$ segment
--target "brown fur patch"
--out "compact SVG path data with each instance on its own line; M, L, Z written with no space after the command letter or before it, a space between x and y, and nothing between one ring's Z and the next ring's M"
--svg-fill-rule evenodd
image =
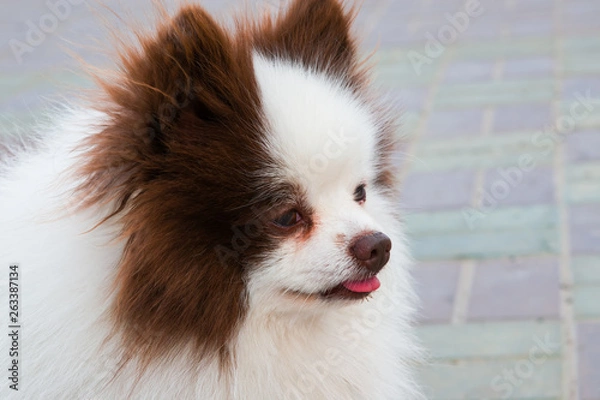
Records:
M283 204L293 206L299 195L295 187L274 187L270 177L279 169L262 145L265 133L258 90L252 65L252 50L303 63L306 67L344 79L356 90L363 84L363 71L356 60L356 47L348 32L352 19L335 0L296 0L284 16L255 25L246 23L234 39L199 6L186 6L174 17L162 24L154 35L140 35L140 46L126 49L120 56L121 71L117 80L97 78L106 96L101 109L109 117L103 129L84 143L84 165L78 172L83 181L77 193L85 207L101 204L114 205L110 218L118 219L126 245L115 284L116 298L113 311L117 332L122 333L127 358L139 357L146 363L191 343L200 358L218 356L223 362L230 358L229 344L246 312L245 277L249 268L282 239L261 228L252 240L236 248L236 234L253 224L265 228L264 216Z
M284 59L299 63L312 70L321 73L325 73L335 78L345 80L352 88L360 88L364 82L364 72L357 60L357 45L350 33L351 25L354 19L355 10L346 13L338 0L305 0L294 2L287 12L274 19L270 18L265 18L260 25L254 27L253 41L257 50L267 57Z
M244 218L244 208L252 202L260 185L260 171L270 167L260 140L263 133L258 95L251 63L250 49L234 42L201 7L187 6L174 18L159 28L156 36L143 38L139 49L131 49L121 56L123 75L118 82L100 82L109 100L107 112L110 118L104 130L87 142L86 163L79 173L86 179L79 189L85 205L115 201L114 213L123 227L122 235L127 242L117 275L114 315L129 354L139 354L146 360L193 341L201 356L216 355L226 358L228 350L226 345L244 314L245 306L243 278L247 254L238 254L222 263L216 248L230 243L235 223Z

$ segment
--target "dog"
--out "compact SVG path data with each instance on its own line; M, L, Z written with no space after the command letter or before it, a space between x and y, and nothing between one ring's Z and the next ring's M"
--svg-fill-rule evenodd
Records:
M0 175L0 252L11 316L8 335L2 335L2 365L9 378L0 389L0 398L55 399L367 399L422 399L415 377L420 351L411 329L416 304L410 276L411 262L397 208L396 115L371 89L368 64L361 58L351 27L355 12L336 0L293 0L283 11L258 18L238 18L236 28L224 28L199 5L185 4L172 16L163 16L153 34L138 34L139 43L120 49L118 71L96 75L99 95L58 110L52 126L39 126L28 146L6 145Z

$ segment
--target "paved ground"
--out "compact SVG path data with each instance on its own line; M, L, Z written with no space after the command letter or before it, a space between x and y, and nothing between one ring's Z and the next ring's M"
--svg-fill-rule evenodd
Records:
M431 365L422 372L423 383L431 399L600 399L600 100L600 2L594 0L456 0L366 0L358 21L365 38L365 48L379 43L377 71L379 81L405 109L403 134L406 138L403 205L418 267L417 278L423 302L420 335L431 356ZM15 130L14 119L28 125L42 103L56 98L57 89L87 84L86 79L72 72L75 64L62 54L59 47L65 38L88 46L79 50L87 60L103 60L91 46L100 35L95 13L82 4L58 11L65 16L54 26L48 16L52 11L43 0L6 3L0 21L0 123L4 130ZM26 43L31 24L47 26L46 38L30 36L30 47L19 64L8 43L11 38ZM127 7L139 18L150 1L127 2ZM224 12L237 1L205 1L211 9ZM117 1L106 1L120 11Z

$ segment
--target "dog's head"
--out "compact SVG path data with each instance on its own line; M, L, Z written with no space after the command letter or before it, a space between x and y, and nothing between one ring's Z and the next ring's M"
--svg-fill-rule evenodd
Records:
M366 76L349 31L351 17L336 0L297 0L278 18L267 17L259 23L241 21L235 34L229 34L198 6L188 6L161 25L156 34L141 38L140 46L123 51L121 59L123 73L118 80L100 80L108 101L101 106L108 119L101 132L87 140L80 192L86 204L106 203L114 205L113 217L120 222L126 244L116 282L115 318L130 348L154 355L177 344L193 341L203 354L228 351L226 345L251 305L260 302L300 310L308 303L339 307L362 300L379 287L378 274L390 259L390 201L394 184L391 157L393 146L392 124L380 107L375 106L368 93Z
M305 306L307 298L327 300L360 300L379 287L377 275L389 260L392 243L378 217L380 208L390 208L385 203L387 186L386 171L382 171L381 158L386 156L380 118L348 84L335 76L317 72L314 68L284 59L271 59L258 53L253 60L265 123L265 142L267 151L277 166L271 173L274 180L288 187L284 198L267 213L258 212L260 216L268 215L267 219L261 219L266 235L275 238L274 246L261 257L260 268L249 271L251 289L274 298L283 294L291 300L295 299Z

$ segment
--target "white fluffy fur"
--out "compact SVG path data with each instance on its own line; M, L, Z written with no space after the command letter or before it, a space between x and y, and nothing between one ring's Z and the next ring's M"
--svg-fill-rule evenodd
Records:
M124 244L112 241L117 227L107 224L87 233L104 214L103 209L74 214L68 212L69 194L75 183L64 178L74 167L73 147L87 135L95 133L103 115L86 110L77 110L44 134L49 137L39 151L23 154L0 180L0 264L7 277L10 262L21 265L20 393L9 390L5 376L0 389L0 398L47 399L208 399L262 400L267 399L420 399L411 372L417 352L410 330L413 299L408 271L409 262L401 230L392 215L393 206L370 184L377 170L374 164L377 124L371 113L340 84L283 62L273 63L255 55L256 73L269 125L269 149L287 166L285 173L289 180L301 183L319 220L314 235L302 245L288 241L248 279L249 310L235 343L235 362L231 376L221 376L215 362L195 366L183 348L176 359L160 361L135 385L135 365L129 365L112 380L118 366L114 341L104 342L111 327L105 315L111 304L110 286ZM344 243L362 231L384 231L393 241L391 260L379 276L383 286L366 301L349 304L299 298L283 293L286 289L311 292L325 289L340 282L348 271ZM367 203L362 207L351 198L355 186L367 182ZM0 340L2 370L9 366L7 334ZM3 281L1 299L7 299L7 284ZM351 138L341 147L339 137Z

